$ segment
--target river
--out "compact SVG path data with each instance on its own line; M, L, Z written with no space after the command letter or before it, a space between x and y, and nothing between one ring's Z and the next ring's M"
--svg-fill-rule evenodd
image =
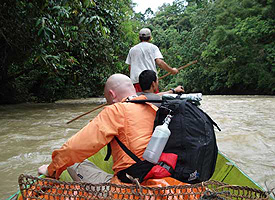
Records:
M96 111L81 118L67 125L66 122L79 115L90 110L98 105L91 99L84 100L65 100L50 104L37 104L29 103L13 105L0 105L0 179L0 199L6 199L18 190L18 178L21 173L37 176L37 168L43 164L49 163L51 159L51 152L55 149L60 147L64 142L92 119L100 110ZM201 108L211 116L214 121L218 124L222 131L216 131L216 135L219 149L238 165L242 170L263 187L275 188L275 96L223 96L219 95L215 96L205 95L201 103Z

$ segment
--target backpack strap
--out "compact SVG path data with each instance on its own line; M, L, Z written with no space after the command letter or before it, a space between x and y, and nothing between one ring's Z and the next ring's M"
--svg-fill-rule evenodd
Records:
M116 136L115 138L120 146L125 152L126 153L134 160L137 162L142 161L130 151ZM163 100L152 100L147 99L143 100L128 100L124 102L129 103L127 102L131 103L135 103L144 104L147 102L152 103L161 103L165 101ZM106 155L104 159L104 161L108 161L111 155L112 151L110 143L108 143L107 146L107 151ZM134 157L136 158L133 158Z
M134 161L138 163L138 162L142 162L141 161L134 153L132 153L116 136L114 137L117 142L124 152L131 157ZM111 155L112 150L111 147L110 143L108 143L107 148L107 153L105 159L104 157L104 161L108 161Z
M140 163L143 161L141 160L131 151L115 136L115 138L119 145L127 155L129 155L136 163ZM160 161L162 162L159 162L156 164L166 169L169 173L173 174L174 170L172 167L164 162Z
M131 103L135 103L144 104L148 102L149 103L161 103L167 101L165 100L156 100L144 99L142 100L130 100L124 101L128 103L128 102Z
M204 113L214 126L220 131L221 131L221 130L215 121L206 113L202 110L203 109L197 108L199 109Z
M141 162L141 160L133 153L118 139L115 135L115 138L120 147L122 148L125 153L131 157L134 161L138 163L139 162Z
M111 155L112 151L110 143L108 143L107 146L107 151L106 155L104 159L104 161L108 161Z

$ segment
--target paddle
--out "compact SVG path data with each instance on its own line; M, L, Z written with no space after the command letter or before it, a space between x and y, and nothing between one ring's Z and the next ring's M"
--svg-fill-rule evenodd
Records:
M82 114L79 116L67 122L66 124L68 124L82 117L83 116L84 116L94 111L107 105L107 103L105 103L101 105L96 107L89 111L83 114ZM197 60L194 61L178 68L178 72L179 71L193 64L197 63ZM158 78L160 80L166 77L171 74L170 72Z

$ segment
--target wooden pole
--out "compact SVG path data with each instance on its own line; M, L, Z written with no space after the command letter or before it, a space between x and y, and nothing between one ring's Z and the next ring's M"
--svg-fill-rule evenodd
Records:
M178 68L178 72L179 71L193 64L197 63L197 60L193 61L192 62ZM170 72L158 78L160 80L166 77L172 73Z
M82 117L83 116L84 116L94 111L107 105L107 103L103 103L105 104L101 104L101 105L96 107L89 111L83 114L82 114L75 118L67 122L66 124L68 124ZM192 62L183 66L179 67L178 70L179 71L193 64L197 63L197 60L196 60ZM160 80L166 77L171 74L170 72L158 78Z
M83 116L84 116L98 109L107 105L107 103L103 103L105 104L101 104L101 105L96 107L89 111L83 114L82 114L75 118L67 122L66 124L68 124L82 117Z

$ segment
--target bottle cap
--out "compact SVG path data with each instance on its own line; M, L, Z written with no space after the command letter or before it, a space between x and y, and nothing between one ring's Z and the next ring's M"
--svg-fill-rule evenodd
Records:
M173 115L168 114L165 119L164 122L164 123L169 124L171 120L172 116Z

